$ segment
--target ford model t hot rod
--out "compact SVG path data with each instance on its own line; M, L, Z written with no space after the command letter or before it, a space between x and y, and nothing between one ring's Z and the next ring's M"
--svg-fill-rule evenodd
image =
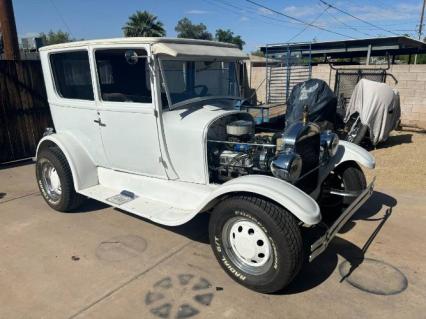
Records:
M210 213L209 234L212 248L219 263L234 280L251 289L262 292L272 292L282 289L297 275L305 258L311 260L324 251L332 238L372 193L372 182L368 187L361 166L373 170L375 159L361 147L342 141L332 132L320 130L319 126L307 120L307 116L274 134L259 131L251 114L238 109L241 102L238 69L246 55L233 45L210 41L158 38L127 38L76 42L49 46L39 50L54 127L47 130L37 149L36 176L40 190L48 205L59 211L73 211L89 197L163 225L182 225L200 213ZM305 255L303 232L310 228L322 230L321 236L311 243Z

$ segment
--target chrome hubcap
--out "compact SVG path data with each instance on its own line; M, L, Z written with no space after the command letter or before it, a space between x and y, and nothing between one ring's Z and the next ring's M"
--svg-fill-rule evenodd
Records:
M272 251L270 241L262 228L247 218L237 217L228 220L223 229L222 238L227 254L233 263L246 273L257 275L265 273L269 270L272 264Z
M59 201L62 193L61 184L59 176L55 168L49 161L45 161L42 165L41 173L42 177L42 181L45 187L48 196L54 201Z

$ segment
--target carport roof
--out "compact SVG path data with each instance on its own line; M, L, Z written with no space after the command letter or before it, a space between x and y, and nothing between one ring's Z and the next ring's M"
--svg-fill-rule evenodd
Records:
M394 37L383 37L360 39L355 39L334 41L330 41L310 43L288 43L268 44L260 48L262 52L270 54L279 53L285 53L289 48L291 52L298 51L302 53L302 55L308 56L311 48L311 57L322 57L326 56L333 57L366 57L370 44L371 46L371 56L395 55L410 54L426 53L426 44L422 42L406 36L396 36Z

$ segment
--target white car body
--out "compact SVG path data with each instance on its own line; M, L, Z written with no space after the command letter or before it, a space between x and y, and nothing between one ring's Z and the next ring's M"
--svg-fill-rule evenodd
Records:
M237 193L249 193L261 195L286 208L305 225L315 225L321 221L321 212L316 200L321 182L316 190L308 194L284 180L264 175L250 175L238 177L222 184L209 182L207 155L207 132L210 124L217 119L232 114L241 114L247 118L248 113L229 108L219 108L208 103L190 114L185 114L185 108L167 109L162 108L159 60L165 57L172 59L214 59L218 57L227 61L240 61L247 57L233 45L208 41L155 38L125 38L119 39L84 41L50 46L40 49L40 54L48 98L55 128L55 133L47 135L40 141L37 152L45 146L56 145L64 154L71 169L75 188L79 193L161 224L172 226L183 224L201 212L207 211L225 196ZM152 94L152 102L146 103L103 101L100 94L95 52L103 48L140 49L146 51L149 68L149 81ZM70 52L81 50L88 53L94 100L85 100L64 98L59 95L55 86L50 59L51 55L60 52ZM346 161L354 161L368 168L375 168L374 158L362 148L348 142L340 142L337 153L320 172L320 181L324 179L334 167ZM124 191L133 194L133 199L121 204L110 199Z

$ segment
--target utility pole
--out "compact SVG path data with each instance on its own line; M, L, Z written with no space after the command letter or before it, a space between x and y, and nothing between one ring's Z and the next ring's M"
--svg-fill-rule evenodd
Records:
M423 26L424 14L426 2L426 0L424 0L423 3L423 4L421 12L419 28L418 33L418 39L421 41Z
M421 11L420 20L419 28L418 33L418 40L421 41L422 41L421 36L422 38L423 22L424 18L424 14L426 2L426 0L423 0L423 3ZM417 53L415 56L414 64L417 64Z
M3 37L4 53L4 58L8 60L20 60L20 55L15 20L13 9L12 0L0 0L0 21L1 29Z

